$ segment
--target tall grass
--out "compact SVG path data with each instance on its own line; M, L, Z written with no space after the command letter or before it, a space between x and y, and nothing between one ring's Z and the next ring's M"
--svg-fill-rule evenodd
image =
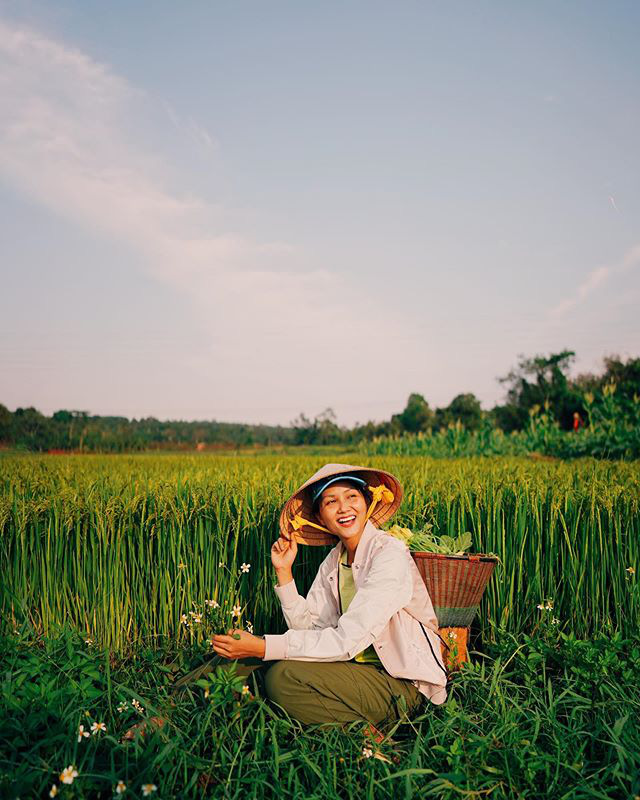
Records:
M540 798L547 800L631 798L640 793L640 678L637 668L640 640L605 636L583 643L550 628L536 638L504 636L456 675L447 703L436 707L426 701L414 719L393 726L392 739L375 748L375 758L363 753L362 722L327 727L303 725L289 718L284 710L263 702L258 694L240 695L243 679L212 676L208 700L198 684L176 693L172 682L186 648L173 652L142 649L133 661L115 661L97 647L87 647L70 634L38 644L12 636L0 640L0 797L47 797L53 783L60 788L59 798L112 798L119 779L127 784L125 797L142 798L142 785L151 782L158 786L157 798L244 800L297 798L390 800L433 797L442 800L487 797L497 800ZM131 707L133 698L144 706L143 718L165 714L169 723L143 740L123 744L121 734L142 717ZM88 729L93 720L105 723L107 731L78 741L78 724ZM79 774L71 787L61 785L58 776L66 765L75 765Z
M66 622L93 640L122 653L140 642L179 641L196 635L180 623L181 615L211 598L245 606L242 621L251 620L257 633L284 630L268 549L276 537L279 508L293 489L328 459L297 456L6 456L0 459L0 605L3 626L51 634ZM502 561L488 587L481 607L480 625L487 639L495 639L497 627L515 633L536 629L545 617L536 604L551 598L559 628L579 636L637 629L640 618L638 575L626 570L640 568L640 482L638 465L587 460L564 463L536 463L516 458L441 461L414 456L370 458L367 462L395 473L406 490L396 521L416 528L430 521L436 533L472 532L474 552L496 552ZM328 549L301 547L293 572L300 591L305 592ZM242 561L252 564L248 575L237 573Z

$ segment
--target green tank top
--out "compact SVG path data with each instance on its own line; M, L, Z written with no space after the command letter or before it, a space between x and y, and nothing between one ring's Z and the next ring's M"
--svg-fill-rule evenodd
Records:
M345 613L357 590L353 578L351 566L347 565L348 552L344 549L339 565L339 579L338 583L341 608L341 613ZM365 650L357 654L352 660L361 663L373 663L383 666L377 654L373 645L369 645Z

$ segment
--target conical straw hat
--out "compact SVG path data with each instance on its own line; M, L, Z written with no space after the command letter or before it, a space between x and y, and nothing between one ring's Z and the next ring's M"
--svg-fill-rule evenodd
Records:
M312 495L310 487L318 481L338 475L355 473L364 480L371 489L382 486L386 488L385 492L379 491L383 496L376 504L369 518L377 528L391 518L400 505L403 493L400 483L393 475L382 470L343 464L326 464L293 493L283 506L279 520L281 535L288 539L292 534L298 543L309 545L335 545L339 537L323 529L312 509Z

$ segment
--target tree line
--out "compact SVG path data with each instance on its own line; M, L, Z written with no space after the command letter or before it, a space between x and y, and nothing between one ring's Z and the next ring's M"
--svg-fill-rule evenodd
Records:
M404 434L437 433L455 427L472 432L487 427L509 433L524 430L529 424L532 414L541 409L560 430L567 431L588 427L599 402L615 392L615 414L622 420L635 418L640 397L640 358L622 359L616 355L605 357L602 371L570 377L576 351L565 350L558 353L520 358L516 367L498 380L505 388L505 402L485 411L473 393L459 393L446 407L432 408L421 393L411 393L404 409L384 422L359 424L350 428L338 425L334 412L330 407L312 419L302 413L288 426L253 425L212 421L161 421L152 417L130 420L124 417L90 415L87 411L59 410L49 417L32 407L10 411L0 403L0 442L2 446L37 451L125 452L159 449L165 450L264 447L283 445L352 445L384 437L396 437Z

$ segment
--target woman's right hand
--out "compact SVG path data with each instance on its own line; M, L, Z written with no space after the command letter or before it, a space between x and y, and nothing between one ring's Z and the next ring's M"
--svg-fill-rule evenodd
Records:
M281 535L277 541L271 546L271 558L273 566L277 570L286 569L290 570L297 555L297 542L293 536L288 540Z

